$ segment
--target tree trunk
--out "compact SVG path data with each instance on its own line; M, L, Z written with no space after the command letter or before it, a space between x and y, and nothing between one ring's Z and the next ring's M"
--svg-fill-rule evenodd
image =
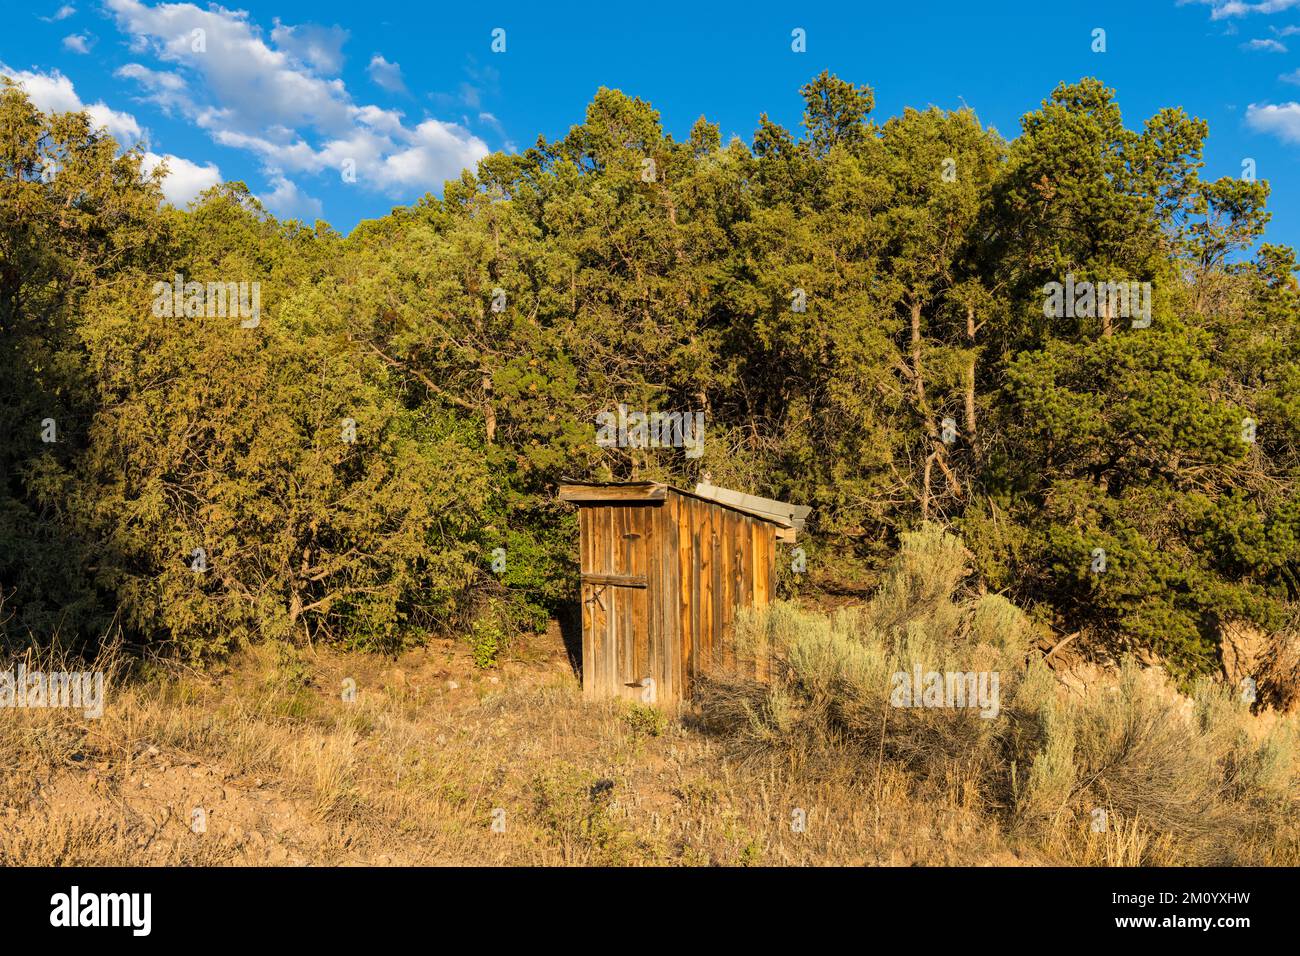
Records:
M917 400L923 407L925 402L925 391L922 374L921 363L921 304L919 300L914 300L911 304L911 357L914 388Z
M921 502L922 520L928 520L929 514L931 479L933 463L938 453L933 451L926 459L924 464L922 498Z
M497 425L495 409L493 398L493 381L490 372L486 369L481 369L482 377L482 386L484 393L484 411L486 442L489 446L494 443Z
M975 320L975 310L973 305L967 305L967 330L968 342L971 352L966 372L965 411L965 425L968 435L968 440L974 450L977 427L975 399L975 387L977 356L975 350L976 329Z

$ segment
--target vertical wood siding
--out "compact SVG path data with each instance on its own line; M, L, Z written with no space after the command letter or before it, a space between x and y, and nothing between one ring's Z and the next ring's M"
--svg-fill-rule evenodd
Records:
M766 652L751 660L738 660L734 641L736 607L762 607L771 600L776 552L775 525L717 504L670 491L665 501L582 502L579 511L582 605L583 689L586 696L642 698L644 678L654 679L656 704L670 705L689 698L693 683L702 676L726 669L766 678L769 669Z

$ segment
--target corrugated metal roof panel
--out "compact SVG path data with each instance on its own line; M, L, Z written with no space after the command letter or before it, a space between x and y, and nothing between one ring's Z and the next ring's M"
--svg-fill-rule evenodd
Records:
M693 492L696 496L717 502L797 530L802 530L806 519L811 510L810 506L798 506L776 500L750 495L701 482L697 484Z

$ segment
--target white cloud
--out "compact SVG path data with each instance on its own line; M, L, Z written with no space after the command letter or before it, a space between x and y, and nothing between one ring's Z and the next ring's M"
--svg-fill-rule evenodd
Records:
M74 6L70 4L65 4L58 9L51 17L38 17L45 22L54 22L61 21L75 14L76 10Z
M384 89L396 93L406 93L406 87L401 74L401 68L399 64L387 61L381 54L375 54L368 65L367 72L372 82Z
M1259 51L1275 53L1283 53L1287 52L1287 47L1278 40L1269 38L1263 39L1253 39L1241 45L1243 49L1254 51Z
M202 192L223 181L218 167L211 163L202 166L172 154L159 155L152 152L146 152L142 161L142 169L148 175L162 162L166 162L167 174L162 183L162 190L167 201L178 207L184 207Z
M204 89L224 112L219 113L224 125L252 134L269 125L307 125L321 129L343 131L348 125L348 105L342 81L323 79L302 68L295 58L266 45L243 11L229 11L216 5L205 11L187 2L150 7L136 0L106 0L106 6L115 14L119 27L134 37L135 46L178 68L195 73L203 81L190 87ZM203 52L194 51L195 30L203 30Z
M1295 84L1300 84L1300 68L1290 73L1280 75L1278 79L1283 82Z
M1258 2L1245 2L1245 0L1179 0L1180 6L1192 1L1211 7L1211 20L1217 20L1241 17L1252 14L1271 14L1288 10L1300 6L1300 0L1258 0Z
M96 38L87 33L67 35L62 40L62 46L72 52L84 55L89 53L91 48L94 44Z
M148 139L132 114L113 110L101 101L91 104L84 103L77 94L71 80L56 69L47 74L34 71L12 70L0 63L0 72L10 77L24 88L34 105L44 112L86 112L95 126L105 128L124 149Z
M295 172L337 172L351 159L360 185L392 194L434 188L488 154L486 144L462 126L429 118L411 128L401 112L355 103L342 81L318 75L312 65L333 65L341 55L333 45L336 34L312 47L308 34L276 22L270 46L246 13L215 6L205 10L190 3L172 3L151 7L139 0L104 0L120 28L132 37L132 49L150 52L186 79L186 92L160 89L155 70L145 67L126 75L140 83L147 95L156 100L165 95L218 143L256 153L286 203L291 197L276 178ZM371 63L372 76L400 82L400 68L377 56ZM206 52L193 52L194 30L204 30Z
M245 149L258 154L269 168L282 172L339 173L350 160L360 182L369 182L391 192L405 189L424 188L458 176L462 169L475 165L488 151L480 139L470 136L459 125L428 119L411 130L401 124L400 113L369 107L358 111L358 128L350 135L327 141L318 149L299 138L286 141L234 132L216 132L213 138L224 145ZM369 124L360 114L369 112ZM399 132L396 137L388 134L393 130Z
M349 35L348 31L338 26L326 27L313 24L286 26L277 18L271 33L272 40L279 48L326 75L335 75L341 70L343 62L342 47Z
M129 63L120 68L115 72L115 76L134 79L150 90L159 92L178 93L186 89L185 79L178 74L152 70L138 63Z
M274 190L268 194L259 195L258 199L269 209L281 218L294 218L311 223L322 216L322 204L320 200L305 193L293 182L282 176L273 177Z
M153 70L138 63L127 63L114 72L114 77L134 80L140 87L143 93L140 98L160 106L169 116L176 108L186 113L193 111L195 107L184 78L179 73Z
M1267 105L1249 104L1245 117L1247 125L1253 130L1274 135L1287 142L1300 143L1300 103L1288 102L1278 105Z
M478 150L467 146L462 139L463 129L458 126L431 119L421 123L410 138L412 146L385 157L383 168L392 181L411 186L418 186L431 180L440 181L458 176L462 169L474 164L479 157Z
M505 149L513 154L516 150L516 146L509 138L503 126L495 115L490 112L483 111L478 114L478 120L492 128L497 134L503 138Z

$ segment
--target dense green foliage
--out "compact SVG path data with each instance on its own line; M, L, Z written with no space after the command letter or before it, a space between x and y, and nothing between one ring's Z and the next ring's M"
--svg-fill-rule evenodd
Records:
M1266 183L1199 177L1206 124L1168 108L1135 132L1125 127L1111 92L1092 79L1057 88L1008 143L968 111L913 110L876 124L871 91L823 74L808 85L802 135L762 118L751 143L725 143L702 117L684 143L665 135L650 105L603 88L568 135L515 155L495 154L433 196L342 236L270 217L240 183L218 187L185 212L163 206L157 180L141 177L139 150L125 151L79 116L42 117L14 87L0 96L0 590L5 640L93 639L110 626L197 658L259 636L311 636L385 648L487 606L532 623L571 595L574 520L553 498L560 477L655 477L691 484L707 471L714 483L812 505L809 576L821 581L869 576L908 528L937 519L961 530L986 580L1058 627L1160 652L1182 674L1213 665L1217 624L1231 616L1280 627L1300 596L1300 301L1292 250L1262 244ZM618 408L704 413L705 450L598 446L595 416ZM261 320L155 315L155 283L260 282ZM1150 326L1110 313L1048 315L1044 287L1069 281L1151 283Z

